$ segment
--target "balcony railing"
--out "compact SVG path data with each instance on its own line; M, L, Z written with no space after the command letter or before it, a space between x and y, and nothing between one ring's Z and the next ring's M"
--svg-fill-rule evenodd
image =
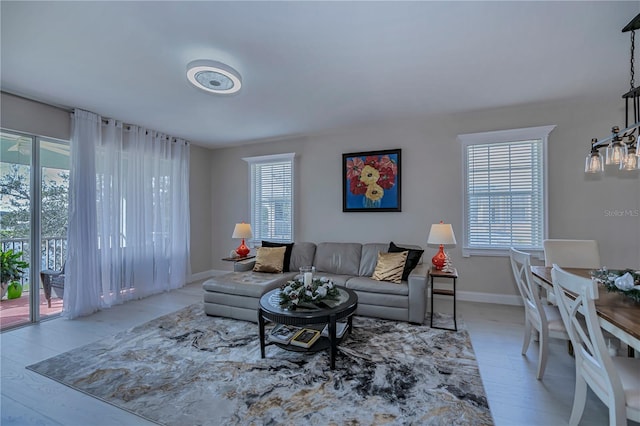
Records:
M40 270L50 269L51 270L61 270L66 259L67 253L67 242L66 237L43 237L40 252ZM23 251L23 255L22 259L27 262L32 266L33 260L29 239L2 239L0 242L3 251L11 249L17 252ZM29 270L25 270L21 283L24 284L29 282Z

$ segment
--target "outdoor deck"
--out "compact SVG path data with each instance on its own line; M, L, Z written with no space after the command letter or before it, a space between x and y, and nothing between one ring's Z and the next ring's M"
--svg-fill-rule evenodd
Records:
M4 330L17 325L29 323L29 292L24 292L20 298L10 300L3 298L0 302L0 330ZM63 300L52 295L51 302L51 308L48 307L42 289L40 292L40 303L39 307L40 317L42 319L60 314L63 306Z

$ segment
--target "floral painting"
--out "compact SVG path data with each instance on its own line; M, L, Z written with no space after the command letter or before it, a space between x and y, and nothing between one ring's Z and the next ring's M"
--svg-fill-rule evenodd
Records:
M401 212L400 171L401 149L375 151L343 154L343 212L367 212L371 211L386 212Z

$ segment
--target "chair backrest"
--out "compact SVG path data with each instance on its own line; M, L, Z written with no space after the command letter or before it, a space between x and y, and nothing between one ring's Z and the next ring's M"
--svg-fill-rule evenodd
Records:
M625 396L620 378L608 352L598 318L595 306L595 300L599 298L597 284L594 280L569 273L557 265L553 265L552 274L553 287L559 309L574 348L577 374L581 374L592 389L603 401L612 401L621 409L622 418L625 418ZM575 297L570 296L567 291L572 293Z
M530 254L511 248L510 251L510 260L514 277L518 286L528 316L537 322L539 326L546 328L547 319L541 301L539 291L539 286L535 284L533 278L531 270Z
M548 239L543 241L545 260L545 266L550 267L554 264L556 264L563 268L587 268L596 269L600 268L600 257L597 240L591 240L553 239Z

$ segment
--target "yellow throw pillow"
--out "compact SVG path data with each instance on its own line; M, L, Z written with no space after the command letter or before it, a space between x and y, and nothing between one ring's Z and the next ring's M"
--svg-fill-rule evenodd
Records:
M403 273L408 253L406 250L402 252L392 253L385 253L379 252L376 267L372 277L373 279L381 281L387 281L395 283L401 283Z
M268 248L262 247L257 249L256 261L253 270L257 272L279 273L283 273L283 266L286 247L281 247Z

